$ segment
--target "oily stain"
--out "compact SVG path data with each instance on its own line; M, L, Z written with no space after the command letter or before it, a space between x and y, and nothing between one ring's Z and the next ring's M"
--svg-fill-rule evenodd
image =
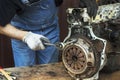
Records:
M45 73L47 73L47 74L53 77L57 76L57 74L55 72L51 71Z

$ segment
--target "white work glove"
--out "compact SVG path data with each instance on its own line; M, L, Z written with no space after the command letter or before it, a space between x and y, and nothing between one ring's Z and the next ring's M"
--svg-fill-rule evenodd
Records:
M30 32L29 32L24 36L23 41L24 42L27 44L30 49L35 50L44 50L45 48L44 42L45 43L50 43L49 39L42 35L37 34Z

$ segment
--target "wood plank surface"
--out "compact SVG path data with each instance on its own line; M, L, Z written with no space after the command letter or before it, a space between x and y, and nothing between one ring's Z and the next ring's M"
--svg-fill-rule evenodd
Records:
M10 68L5 68L6 71L11 72L17 77L17 80L73 80L68 74L62 63L55 63L53 64L49 64L39 65L26 67ZM115 72L110 74L100 74L100 79L98 80L120 80L120 71Z

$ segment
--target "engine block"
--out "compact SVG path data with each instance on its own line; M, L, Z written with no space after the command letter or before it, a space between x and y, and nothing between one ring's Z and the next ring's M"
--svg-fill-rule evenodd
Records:
M119 51L120 45L117 44L120 44L120 29L119 27L115 27L115 29L112 23L114 23L114 25L118 25L120 26L119 22L114 21L117 20L119 21L120 17L120 3L115 3L117 4L104 5L99 7L97 15L95 19L93 19L88 16L86 8L68 8L66 12L67 12L67 20L69 24L68 29L69 31L67 36L61 44L62 52L62 57L63 63L65 67L70 75L72 77L77 80L95 80L99 79L99 71L103 69L103 68L107 63L108 60L107 59L108 53L114 53L112 52L119 53L120 53L120 49ZM117 45L117 48L114 48L115 45ZM112 24L110 27L109 24L110 23ZM111 40L114 38L115 38L115 40ZM101 24L102 22L102 26Z

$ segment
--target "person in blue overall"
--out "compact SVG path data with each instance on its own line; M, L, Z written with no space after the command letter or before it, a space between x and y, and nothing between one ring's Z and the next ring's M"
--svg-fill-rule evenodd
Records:
M38 64L44 64L48 63L57 62L58 60L58 49L57 49L53 46L46 46L46 49L44 49L44 45L37 49L36 49L37 47L36 46L32 46L32 48L30 48L26 45L27 41L31 46L32 42L34 44L31 40L35 40L35 37L34 39L30 39L27 37L31 36L33 34L38 34L38 38L42 38L40 37L45 36L45 38L47 41L48 42L54 43L59 42L59 27L58 23L57 8L54 2L54 0L41 0L27 6L25 9L24 13L20 15L14 15L16 16L12 19L11 24L17 28L22 30L29 31L28 35L27 36L23 41L12 39L12 45L14 57L16 67L17 66L22 66L33 65L37 63ZM37 40L34 42L39 45L39 42L37 43ZM39 35L43 35L41 36L39 36ZM27 38L29 39L29 40L27 40ZM40 50L43 49L45 50ZM37 37L37 35L35 36ZM44 37L43 38L44 40Z
M62 0L0 0L0 29L0 34L2 34L8 36L12 38L11 40L13 52L14 59L15 65L16 67L23 66L28 66L38 64L44 64L51 63L59 61L58 60L59 51L53 46L46 46L45 47L44 42L49 43L53 43L59 42L59 32L58 15L57 17L58 11L58 7L62 2ZM87 7L88 11L88 13L91 17L96 15L97 9L97 5L95 0L80 0L82 4L80 5ZM5 8L3 9L1 9L1 8ZM6 6L7 4L7 8Z

